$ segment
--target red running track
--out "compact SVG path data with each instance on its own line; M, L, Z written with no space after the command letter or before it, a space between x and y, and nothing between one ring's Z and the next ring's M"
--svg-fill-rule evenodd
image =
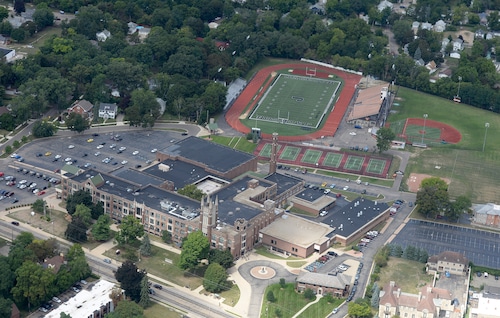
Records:
M259 70L255 76L245 88L225 115L226 120L232 128L242 133L246 134L250 132L250 128L241 123L239 118L245 110L246 106L250 104L250 109L253 109L255 105L265 92L271 83L269 77L272 72L284 69L293 69L295 74L306 76L306 66L311 65L306 63L292 63L290 64L283 64L271 66ZM328 74L334 74L340 77L345 81L339 98L335 104L334 110L329 115L321 129L306 135L294 136L279 136L280 141L287 141L291 142L317 139L323 136L334 135L338 128L353 96L355 92L357 83L358 84L362 76L356 74L344 72L334 69L317 65L313 65L317 70L316 77L328 78ZM262 134L262 139L270 139L273 137L269 134Z

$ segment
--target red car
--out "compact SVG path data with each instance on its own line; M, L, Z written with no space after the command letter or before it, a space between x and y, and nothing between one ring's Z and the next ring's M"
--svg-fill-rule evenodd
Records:
M46 192L45 191L41 191L36 194L39 196L44 195Z

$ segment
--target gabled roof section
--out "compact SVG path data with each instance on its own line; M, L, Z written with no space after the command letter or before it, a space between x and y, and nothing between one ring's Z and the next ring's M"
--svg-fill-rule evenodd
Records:
M93 184L94 186L98 187L104 183L104 179L102 175L99 172L98 174L90 178L90 180Z
M351 277L340 273L336 275L331 275L309 272L304 272L299 275L296 280L298 283L302 283L309 284L331 288L344 289L346 285L348 285Z
M382 103L381 93L384 89L387 90L388 83L380 85L371 87L359 91L358 96L354 105L353 109L348 116L348 121L372 116L378 114L380 110Z

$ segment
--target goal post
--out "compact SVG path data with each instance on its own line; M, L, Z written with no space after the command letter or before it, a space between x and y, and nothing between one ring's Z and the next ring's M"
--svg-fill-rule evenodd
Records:
M316 70L318 69L310 67L306 67L306 75L311 77L315 77L316 75Z

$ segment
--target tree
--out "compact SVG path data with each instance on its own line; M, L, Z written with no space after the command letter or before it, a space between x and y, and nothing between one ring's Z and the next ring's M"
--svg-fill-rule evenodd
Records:
M154 121L158 118L159 114L160 107L153 92L149 90L137 89L132 92L131 97L131 106L126 109L127 121L128 119L131 126L136 126L140 125L145 128L154 126Z
M35 239L32 243L27 246L28 249L32 250L36 257L39 262L43 262L46 259L52 257L56 255L58 250L58 244L56 239L54 238L48 238L50 239L43 240Z
M350 317L361 318L367 318L372 317L371 309L369 305L365 303L351 302L350 302L348 306L348 314Z
M141 295L141 282L146 274L145 272L138 269L136 265L132 262L127 260L118 268L115 274L117 281L121 283L121 287L125 290L126 295L136 302L140 301Z
M279 283L281 288L284 289L286 286L286 282L284 278L280 278L280 279Z
M44 269L36 263L30 261L26 261L16 271L16 285L12 288L12 292L14 299L17 303L27 303L29 310L32 304L37 306L56 290L54 290L55 274L51 269Z
M67 255L68 267L74 282L86 278L91 274L91 270L87 262L82 246L79 244L73 244L70 248Z
M18 16L19 15L27 10L25 10L25 5L24 0L15 0L14 3L14 10Z
M77 113L71 113L66 120L66 126L72 131L74 131L80 133L90 128L90 122L81 115Z
M118 305L114 312L110 313L105 316L105 318L144 318L144 313L143 308L139 305L132 301L127 300L123 300L118 303Z
M87 240L87 236L86 232L88 228L85 222L79 218L77 217L73 217L71 223L69 223L65 232L65 237L70 240L74 242L86 242Z
M274 294L272 290L269 290L267 293L266 297L267 301L272 303L276 301L275 295Z
M377 283L375 282L373 286L372 292L371 305L373 308L377 308L378 310L380 298L380 289Z
M145 257L151 256L152 253L150 240L148 235L146 234L143 239L141 243L140 250L140 254L143 256L147 256Z
M72 318L71 315L67 314L63 312L61 312L60 317L61 318Z
M1 7L0 10L0 21L2 21L6 18L8 17L9 13L8 9L5 7Z
M92 234L93 238L97 241L105 241L109 239L110 235L110 223L111 225L110 219L108 215L101 215L93 226L92 229Z
M203 283L205 289L210 292L217 293L227 289L227 281L228 275L225 269L220 265L216 263L210 264L205 272Z
M11 317L12 311L12 305L13 303L11 299L7 299L3 297L0 297L0 316L3 317Z
M202 197L205 195L203 191L197 188L196 185L192 184L189 184L178 190L178 193L185 196L189 197L198 201L201 201Z
M2 274L2 278L0 281L0 297L8 298L11 296L10 292L12 287L14 286L15 280L15 273L11 270L8 257L2 255L1 257L0 255L0 271Z
M33 203L32 207L33 211L37 213L43 213L45 210L46 204L44 200L42 199L38 199Z
M37 27L39 32L43 29L48 26L52 26L54 22L54 15L51 9L48 7L46 3L42 3L38 5L37 6L35 11L33 14L33 20Z
M316 296L313 290L309 288L307 288L304 293L304 297L309 300L311 300L315 298Z
M179 262L180 269L192 269L197 266L200 260L206 258L208 254L210 248L208 239L203 234L201 231L196 231L189 233L183 244Z
M165 230L163 231L162 232L162 238L163 242L168 243L168 244L172 242L172 234L169 232Z
M209 252L208 259L210 264L215 263L216 263L227 269L233 266L234 264L234 258L229 250L225 250L211 249Z
M91 213L91 209L86 206L82 204L78 204L76 207L76 211L75 212L72 216L74 218L79 218L85 224L87 228L91 225L92 216Z
M149 283L147 275L144 275L144 276L141 281L141 290L139 304L140 305L144 308L146 308L150 306L151 302L149 294Z
M68 195L68 196L66 200L66 209L71 216L75 213L77 205L82 204L88 207L92 205L92 197L89 192L88 192L84 190L80 190L72 194Z
M418 206L418 212L422 214L427 217L434 217L444 211L449 207L449 198L447 190L448 186L444 181L436 177L426 178L427 179L422 180L420 189L417 193L416 203Z
M57 130L55 126L51 123L45 121L41 121L39 120L33 124L32 132L33 134L36 138L49 137L53 136L54 134Z
M120 225L120 230L115 237L117 241L121 244L127 244L128 242L136 240L144 235L144 228L139 219L138 219L132 215L128 215L122 219L122 223Z
M388 150L389 149L392 142L395 138L395 134L391 129L386 127L381 127L377 132L377 147L379 151L379 153L381 153Z

